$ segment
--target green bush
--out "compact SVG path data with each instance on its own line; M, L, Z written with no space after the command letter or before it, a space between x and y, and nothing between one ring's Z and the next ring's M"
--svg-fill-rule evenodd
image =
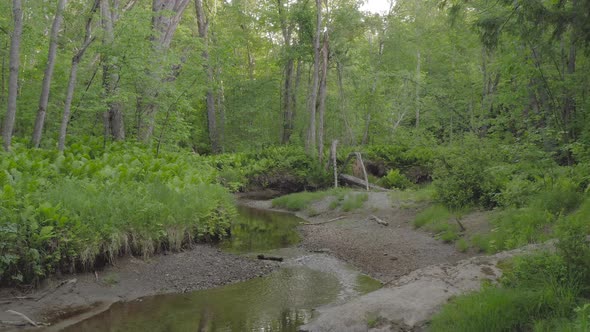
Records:
M382 180L383 185L387 188L405 189L409 187L412 183L397 169L391 169L387 174Z
M177 251L195 241L216 239L225 236L235 211L232 197L226 189L216 183L218 173L202 157L189 154L169 153L156 157L149 151L131 144L114 144L106 148L75 143L62 155L52 151L29 150L17 145L12 153L0 153L0 284L33 283L56 271L71 272L94 266L96 261L109 262L118 256L130 253L147 256L164 249Z
M437 197L443 204L452 209L461 209L470 206L478 205L490 208L498 205L497 198L501 190L499 182L488 169L492 166L494 153L491 146L475 137L467 136L460 146L454 146L447 148L438 162L434 172L434 184L437 193Z

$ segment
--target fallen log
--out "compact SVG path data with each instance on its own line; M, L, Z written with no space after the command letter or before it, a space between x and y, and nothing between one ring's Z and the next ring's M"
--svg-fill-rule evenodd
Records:
M12 310L8 310L5 312L10 313L19 316L31 325L35 327L39 327L39 323L37 323L35 322L25 315L19 312Z
M357 186L364 188L368 187L367 186L367 182L359 178L346 174L339 174L339 179L343 182L350 185ZM368 182L368 186L370 189L382 191L389 191L388 189L369 183Z
M371 215L370 218L371 219L384 226L388 226L389 224L388 222L381 219L374 215Z
M283 258L281 257L267 256L260 254L256 257L260 260L267 260L283 262Z

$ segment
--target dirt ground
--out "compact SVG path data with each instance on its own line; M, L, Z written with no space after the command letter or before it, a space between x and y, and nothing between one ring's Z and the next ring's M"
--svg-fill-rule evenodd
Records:
M406 205L393 201L387 192L370 192L368 200L361 209L345 212L338 209L333 210L329 208L330 199L328 198L314 203L309 209L315 216L309 217L305 211L297 213L310 223L299 228L304 238L299 245L311 251L325 251L352 264L362 271L385 283L389 282L419 268L440 263L453 263L471 256L470 254L460 253L453 246L437 240L430 234L414 229L412 222L423 206L419 205ZM248 205L256 207L270 209L271 205L270 201L249 201ZM373 220L370 216L376 216L390 225L384 226Z
M276 268L278 264L266 261L260 261L225 253L211 246L199 245L190 251L153 257L146 260L131 257L119 259L115 265L93 273L74 274L50 279L39 289L29 294L13 289L0 289L0 322L0 330L10 331L28 325L21 317L5 312L10 309L24 314L36 322L62 322L51 329L59 330L59 326L66 326L70 317L72 322L107 309L113 303L119 301L130 301L146 296L165 293L180 293L209 288L246 280L255 277L264 275Z

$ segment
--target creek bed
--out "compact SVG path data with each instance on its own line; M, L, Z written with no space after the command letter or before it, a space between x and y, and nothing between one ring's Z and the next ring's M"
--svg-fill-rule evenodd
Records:
M379 288L381 283L360 273L345 263L327 254L309 253L293 246L301 240L296 228L303 220L290 214L240 207L239 216L232 228L231 240L220 244L224 250L245 255L255 255L261 253L280 255L286 258L280 269L266 276L217 288L198 291L190 293L161 295L143 298L135 301L116 303L107 311L69 327L63 331L260 331L297 331L297 327L311 320L314 308L333 303L341 303L353 297Z

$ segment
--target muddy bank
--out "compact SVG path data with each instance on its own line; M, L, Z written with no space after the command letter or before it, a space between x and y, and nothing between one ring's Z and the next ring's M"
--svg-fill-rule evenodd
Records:
M60 327L68 324L67 319L76 316L80 320L81 315L90 316L106 309L114 302L123 301L130 301L150 295L170 293L181 293L210 288L242 281L267 274L276 268L278 264L271 262L257 260L225 253L214 247L207 245L197 245L192 250L173 254L156 256L145 260L131 257L119 259L114 265L96 273L75 274L48 279L41 288L30 293L26 293L13 289L0 289L0 321L7 322L24 323L23 319L5 311L12 310L25 314L36 322L50 323L61 321ZM8 331L18 329L12 324L0 323L0 329Z
M370 192L368 199L362 208L348 212L330 208L330 197L316 202L305 211L296 214L310 223L306 225L302 225L298 228L302 234L302 241L299 246L308 250L327 252L346 261L375 278L387 283L420 268L441 263L454 263L473 255L458 252L454 246L435 239L429 234L413 228L412 223L417 213L425 207L421 205L405 205L390 198L387 192ZM244 203L252 207L272 209L271 201L248 201ZM389 223L388 227L384 226L371 219L373 215ZM313 211L312 216L306 211Z

